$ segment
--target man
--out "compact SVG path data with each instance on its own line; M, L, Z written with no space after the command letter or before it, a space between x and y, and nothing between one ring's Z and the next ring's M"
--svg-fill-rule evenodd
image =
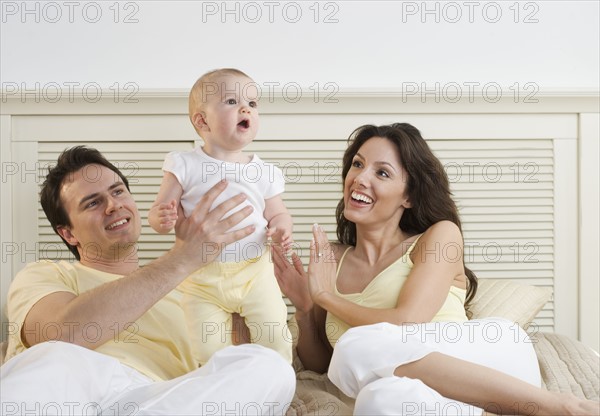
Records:
M245 345L223 349L199 370L193 359L176 288L190 273L211 262L225 246L253 232L252 225L233 232L227 232L250 214L252 208L248 207L222 218L245 199L245 195L237 195L208 212L213 202L228 184L220 182L199 202L189 219L180 214L176 229L176 242L168 252L143 268L139 267L136 246L141 230L141 219L126 178L95 149L78 146L65 151L59 158L56 166L50 169L41 191L41 204L53 228L77 258L75 263L43 261L26 266L15 278L8 293L8 320L21 329L9 339L8 361L1 369L1 414L86 414L90 413L171 415L190 414L276 414L285 412L295 389L293 370L274 351L255 345Z

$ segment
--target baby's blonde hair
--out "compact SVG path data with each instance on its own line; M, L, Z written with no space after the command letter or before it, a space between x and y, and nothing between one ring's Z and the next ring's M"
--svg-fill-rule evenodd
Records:
M206 84L211 82L215 79L225 75L233 75L242 76L251 79L246 73L234 68L222 68L218 69L212 70L204 74L195 82L190 91L189 96L189 118L197 132L199 133L196 127L193 123L193 116L202 106L206 99L204 96L204 91L206 87Z

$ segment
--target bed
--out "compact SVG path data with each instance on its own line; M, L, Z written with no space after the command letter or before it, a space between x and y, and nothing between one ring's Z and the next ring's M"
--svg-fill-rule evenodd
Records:
M480 286L472 306L473 318L482 318L494 316L503 317L511 320L527 330L537 355L544 388L554 392L570 392L582 398L599 400L600 382L600 365L598 353L575 339L555 333L539 332L531 323L537 314L552 297L552 291L548 288L536 287L518 283L505 279L480 279ZM294 399L288 411L288 416L305 415L352 415L353 400L342 393L328 380L326 374L318 374L304 369L300 359L295 355L293 364L297 375L297 387Z
M472 305L473 318L481 318L495 316L510 319L528 331L537 355L544 387L550 391L561 392L571 392L579 397L599 400L600 384L600 365L598 353L575 339L555 333L537 331L531 323L537 314L552 297L552 289L526 285L506 279L482 279L476 296ZM295 395L286 416L315 415L352 415L354 401L342 393L330 382L325 374L319 374L305 369L295 353L293 364L297 378L297 387ZM1 343L0 348L0 365L6 351L6 343Z

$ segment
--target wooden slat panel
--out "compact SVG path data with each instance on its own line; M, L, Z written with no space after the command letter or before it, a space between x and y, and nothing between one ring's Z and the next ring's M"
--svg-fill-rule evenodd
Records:
M445 166L462 219L465 241L465 258L469 266L481 278L498 278L515 279L527 284L552 287L554 279L553 265L554 249L553 218L554 201L553 150L552 140L506 140L469 138L468 140L431 140L429 144ZM318 222L326 231L331 240L335 240L335 225L334 212L342 193L340 158L346 146L346 137L330 137L322 140L257 140L249 146L249 151L256 152L264 160L275 164L283 170L287 180L284 200L294 219L294 237L296 249L306 264L313 223ZM173 235L157 235L147 224L147 213L156 195L162 176L161 167L165 154L171 150L192 148L193 142L175 142L165 139L165 142L100 142L88 143L100 150L128 175L144 224L138 250L142 264L152 260L170 248L174 239ZM47 257L68 258L68 253L57 236L52 232L40 208L40 253ZM70 142L39 142L40 175L48 164L52 164L60 151L70 146ZM553 303L549 301L534 323L541 329L552 331L554 315Z

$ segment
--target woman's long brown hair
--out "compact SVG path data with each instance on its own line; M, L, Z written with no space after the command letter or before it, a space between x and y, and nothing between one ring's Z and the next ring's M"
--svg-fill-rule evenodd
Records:
M384 126L365 125L358 128L348 138L349 145L343 157L342 179L344 183L354 157L360 148L365 142L374 137L380 137L388 140L396 146L400 161L408 176L406 191L412 206L404 211L399 223L399 228L406 233L413 235L422 233L439 221L447 220L456 224L462 233L462 228L457 207L453 199L450 190L448 178L441 162L433 153L417 128L407 123L398 123ZM338 204L336 211L337 229L338 240L343 244L356 246L356 225L344 217L345 204L343 197ZM478 284L476 275L465 266L463 256L463 265L468 281L465 308L469 316L468 306L476 292Z

